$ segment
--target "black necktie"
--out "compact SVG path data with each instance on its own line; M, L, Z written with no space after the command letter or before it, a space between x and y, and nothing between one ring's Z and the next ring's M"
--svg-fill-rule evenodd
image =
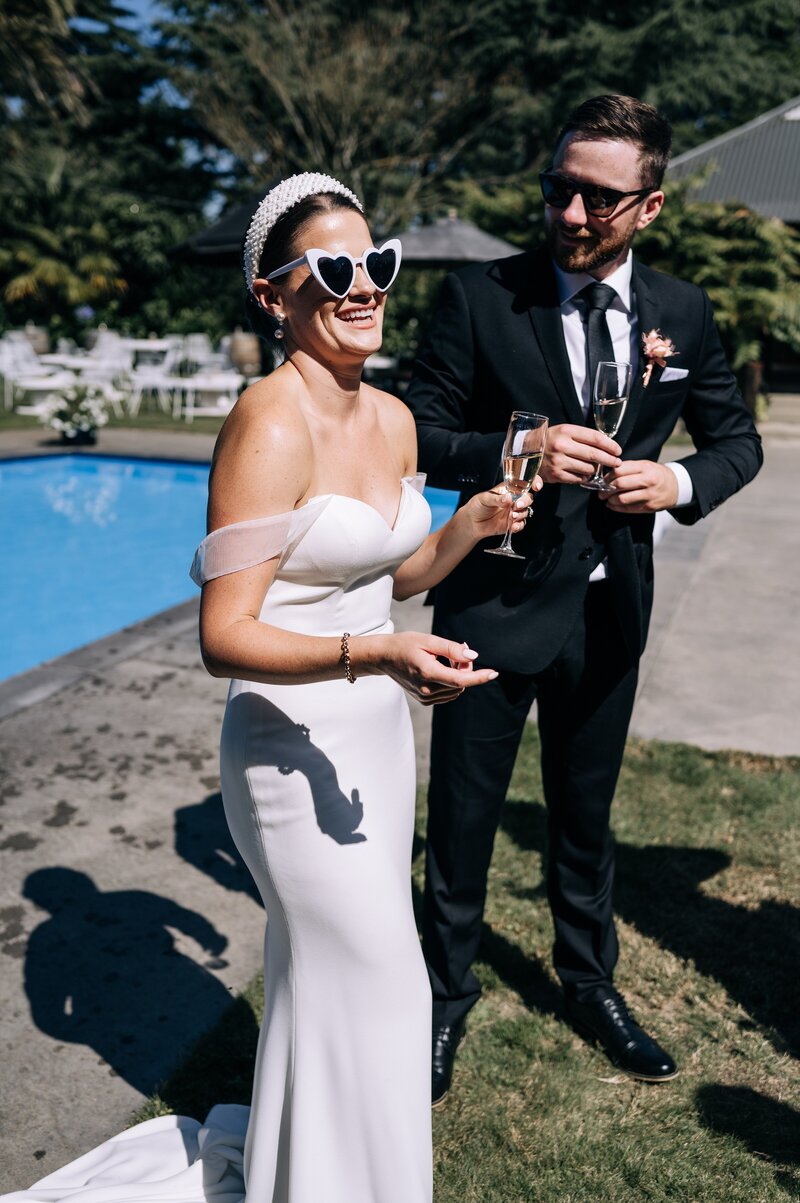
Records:
M586 311L587 366L590 403L587 421L592 421L592 399L598 364L602 362L613 362L615 358L612 340L610 335L606 318L606 312L618 294L611 287L599 282L595 282L582 290L579 295Z

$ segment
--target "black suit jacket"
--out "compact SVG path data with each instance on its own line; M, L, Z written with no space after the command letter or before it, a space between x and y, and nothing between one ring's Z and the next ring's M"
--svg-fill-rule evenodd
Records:
M569 367L554 273L546 251L526 253L463 269L446 277L406 398L417 422L421 467L431 485L461 491L462 501L501 480L501 450L511 411L519 409L546 414L552 423L585 423ZM562 646L585 594L590 571L607 556L610 583L631 656L638 656L644 646L652 601L652 515L617 515L578 485L547 485L537 497L527 529L513 540L526 560L487 559L480 545L436 588L434 629L449 638L463 639L479 649L482 661L496 668L532 673L544 668ZM634 386L617 440L623 447L623 458L656 460L679 418L684 418L696 451L682 460L695 488L692 504L673 511L677 521L692 525L753 478L762 463L760 439L725 359L708 300L701 289L634 263L632 286L641 332L656 328L673 341L679 354L669 364L687 370L687 377L664 383L657 367L646 389L642 384L645 363L634 364Z

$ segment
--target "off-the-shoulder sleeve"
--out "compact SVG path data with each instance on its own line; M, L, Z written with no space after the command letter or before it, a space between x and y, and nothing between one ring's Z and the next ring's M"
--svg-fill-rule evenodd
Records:
M319 498L291 512L240 522L219 528L207 536L196 549L189 576L199 587L217 577L245 569L286 554L293 550L322 512L330 498Z
M418 473L401 478L404 482L408 483L411 488L420 493L424 491L427 475L426 473Z

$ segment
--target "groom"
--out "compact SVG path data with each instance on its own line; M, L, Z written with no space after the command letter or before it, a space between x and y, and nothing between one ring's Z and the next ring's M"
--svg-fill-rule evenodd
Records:
M612 983L618 948L612 910L614 851L609 818L636 689L638 662L646 641L653 591L652 535L655 512L668 509L685 526L700 520L754 477L762 463L760 440L722 351L707 297L700 289L639 265L630 251L637 233L657 218L665 199L660 187L670 153L671 128L655 109L631 97L612 95L587 100L569 116L557 140L551 166L541 177L548 247L462 270L447 277L406 398L419 425L420 463L431 485L460 490L463 498L498 482L505 429L513 409L536 411L550 418L548 447L541 474L546 482L525 532L513 540L524 560L489 559L479 547L435 591L434 631L477 647L481 662L500 671L497 680L433 711L423 942L434 995L433 1102L442 1101L450 1086L455 1054L480 988L471 966L477 953L493 842L526 717L537 699L549 847L547 885L555 932L554 965L564 989L567 1016L578 1032L600 1043L617 1066L635 1079L663 1082L678 1072L671 1057L635 1022ZM630 361L634 384L624 419L613 440L593 427L590 388L599 361ZM662 447L682 417L696 449L678 463L658 463ZM618 492L604 496L578 487L600 463Z

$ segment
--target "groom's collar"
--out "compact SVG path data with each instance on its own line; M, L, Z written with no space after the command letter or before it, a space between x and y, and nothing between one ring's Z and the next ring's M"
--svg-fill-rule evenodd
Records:
M553 261L553 268L559 302L561 306L570 301L587 286L595 282L595 278L586 272L570 273L565 272ZM631 286L633 266L632 250L629 250L624 262L608 276L603 279L603 283L613 288L626 311L631 312Z

